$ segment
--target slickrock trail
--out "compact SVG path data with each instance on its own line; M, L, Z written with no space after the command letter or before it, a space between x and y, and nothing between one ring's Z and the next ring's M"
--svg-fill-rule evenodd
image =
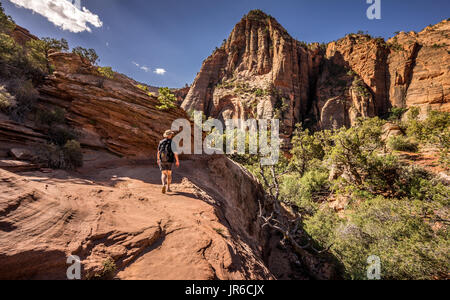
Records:
M0 187L2 191L0 198L0 279L66 279L66 258L72 254L80 256L83 264L83 278L91 278L102 272L104 262L112 257L117 267L117 279L269 279L274 278L260 259L258 246L248 237L232 228L243 219L227 220L236 216L226 208L227 204L220 197L221 191L208 178L214 175L207 169L197 167L203 163L187 161L175 172L173 192L166 195L161 194L159 169L153 165L114 165L101 169L89 174L58 171L51 173L32 172L17 175L0 169ZM188 180L196 172L196 185Z

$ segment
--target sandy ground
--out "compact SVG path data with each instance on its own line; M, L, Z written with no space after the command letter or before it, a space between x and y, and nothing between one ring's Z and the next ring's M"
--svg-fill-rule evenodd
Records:
M100 273L107 258L113 258L117 267L116 279L259 279L272 277L253 248L236 237L217 205L213 192L205 192L214 189L210 182L204 182L205 188L199 187L188 179L197 173L196 162L184 161L180 169L174 170L172 193L161 194L160 171L154 163L142 162L131 165L125 161L105 162L101 164L89 165L78 172L53 171L49 173L31 172L18 175L0 170L0 185L2 192L0 199L0 253L0 278L29 278L33 279L54 278L65 278L65 257L70 254L76 254L82 257L85 277ZM195 176L198 184L208 180L209 174ZM12 267L18 265L24 266L20 268Z

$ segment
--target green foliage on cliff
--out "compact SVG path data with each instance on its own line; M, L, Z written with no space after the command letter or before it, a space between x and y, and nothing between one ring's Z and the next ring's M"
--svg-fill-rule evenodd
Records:
M83 166L83 153L80 144L75 140L68 140L63 146L59 146L52 143L46 144L39 147L37 151L37 162L45 165L50 168L59 169L63 169L72 170Z
M401 151L414 153L419 151L419 145L415 142L410 139L410 138L402 136L394 136L389 139L388 144L389 148L396 151Z
M75 47L74 49L73 47L72 53L79 55L82 58L88 61L90 64L95 65L96 65L99 58L98 54L96 53L95 49L89 48L91 49L87 49L82 47Z
M285 205L293 207L302 217L301 225L318 246L325 249L332 245L328 253L339 261L343 269L342 277L350 279L367 279L367 258L373 254L381 258L382 279L422 279L445 278L450 267L448 220L450 216L450 189L448 185L424 169L403 163L396 157L386 152L387 141L383 139L383 126L386 122L377 118L361 120L352 128L344 128L330 132L311 132L298 127L292 140L291 158L287 161L283 160L274 168L280 184L280 198ZM409 125L410 136L403 138L432 142L436 145L445 138L442 132L448 129L447 113L430 112L428 119L422 121L413 118ZM240 161L263 182L258 163L254 158L245 159L242 155ZM263 170L269 180L270 172ZM409 114L418 115L413 109Z
M114 79L115 74L111 67L98 67L97 70L100 74L101 75L106 78L110 79Z
M265 13L262 10L258 9L254 9L256 10L252 10L245 16L249 19L253 20L260 21L268 19L272 19L273 18L272 16Z
M175 95L172 94L169 88L160 88L159 91L158 102L159 100L160 105L156 106L157 109L165 111L176 108L176 103L177 99L176 99Z
M10 16L6 15L2 6L1 2L0 1L0 33L10 33L15 27L15 25L13 21Z

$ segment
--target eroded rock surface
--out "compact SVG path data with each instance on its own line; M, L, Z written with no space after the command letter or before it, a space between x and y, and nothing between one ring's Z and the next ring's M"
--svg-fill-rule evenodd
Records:
M273 279L274 277L263 262L260 241L262 234L255 219L257 212L257 200L262 192L249 175L232 162L224 158L217 158L207 161L185 162L174 178L174 192L162 196L159 184L159 171L155 166L147 165L122 166L110 164L93 175L71 174L61 171L46 174L39 172L17 175L0 169L0 275L0 279L66 279L66 260L69 255L76 255L81 258L83 266L83 279L95 278L103 273L105 262L112 260L117 268L113 275L121 279ZM226 166L227 172L218 172Z
M428 108L449 111L449 66L450 62L449 45L449 21L446 20L419 33L400 33L388 41L365 34L350 34L340 40L324 45L314 44L306 45L293 39L275 19L259 11L252 11L237 24L229 37L204 63L182 105L186 111L201 110L208 116L220 119L279 118L282 122L282 130L289 137L298 122L306 126L319 129L330 129L353 125L358 117L384 116L393 106L405 108L420 106L425 115Z

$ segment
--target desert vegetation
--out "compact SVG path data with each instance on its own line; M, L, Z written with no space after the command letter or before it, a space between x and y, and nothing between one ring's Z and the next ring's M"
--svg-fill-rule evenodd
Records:
M49 55L53 52L64 52L69 50L69 45L65 39L60 40L52 38L31 39L22 46L12 38L12 33L16 26L12 19L6 15L0 3L0 111L8 116L14 121L21 123L31 121L47 135L47 144L39 146L36 150L36 162L40 164L51 168L74 169L82 166L83 154L78 140L78 135L66 120L66 111L60 108L49 108L38 104L39 94L36 87L43 82L46 76L52 73L54 68L50 62ZM96 64L98 57L94 49L85 49L77 46L73 51L92 64ZM99 75L113 79L114 73L110 67L98 67Z
M176 108L176 103L177 99L176 99L175 95L172 94L169 88L160 88L159 90L159 94L158 98L159 104L156 108L163 111L168 111L168 110Z
M418 111L413 107L401 121L404 110L393 109L387 119L396 120L404 128L405 134L387 139L384 135L383 127L387 121L378 118L359 120L355 127L330 131L311 132L299 125L292 140L292 149L288 158L284 158L273 168L261 167L255 157L243 155L232 155L233 159L242 164L255 175L266 188L269 195L275 195L283 209L298 217L295 232L282 233L291 239L294 249L308 242L310 251L325 251L335 257L344 277L350 279L366 279L367 258L373 254L382 258L382 279L422 279L445 278L450 267L448 222L450 214L449 184L434 172L403 161L396 151L416 152L423 148L432 146L441 155L440 168L448 170L448 147L450 124L450 113L430 111L426 120L418 120ZM263 217L265 224L282 224L276 211L270 218ZM280 221L273 222L278 216Z

